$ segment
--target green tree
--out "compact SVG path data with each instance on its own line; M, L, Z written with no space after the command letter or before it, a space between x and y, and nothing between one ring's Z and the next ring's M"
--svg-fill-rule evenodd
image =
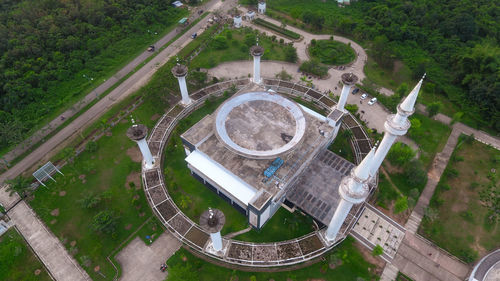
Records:
M115 215L113 211L107 210L103 210L105 211L101 211L93 217L93 221L91 225L91 228L95 231L107 234L110 234L115 232L118 224L119 217Z
M285 46L283 50L285 57L285 61L294 63L296 62L298 58L296 49L292 46L289 45Z
M434 116L438 113L442 106L442 103L440 102L433 102L427 106L427 110L429 114L429 117L433 117Z
M415 157L416 153L410 147L403 143L399 142L398 142L392 146L389 151L387 158L390 162L392 164L399 166L403 166L409 162L409 161Z
M26 197L27 193L28 194L31 187L31 181L28 179L21 176L19 176L11 180L7 180L6 183L8 184L7 191L9 191L10 196L11 195L16 192L18 193L18 194L21 198Z
M256 35L253 33L249 33L245 35L244 40L245 46L246 44L249 48L250 47L256 44Z
M212 47L217 50L221 50L229 48L228 47L228 45L226 37L222 36L223 35L219 35L215 37L212 42Z
M404 166L404 173L409 184L415 186L424 186L427 181L427 174L422 164L419 160L415 159L413 159Z
M95 194L91 192L85 192L83 193L82 194L81 199L77 200L77 203L83 208L90 209L96 207L101 201L101 197L99 194Z

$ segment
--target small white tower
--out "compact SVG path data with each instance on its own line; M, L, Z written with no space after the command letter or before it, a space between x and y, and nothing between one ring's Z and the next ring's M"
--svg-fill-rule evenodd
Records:
M355 74L351 73L343 73L341 77L343 84L343 86L339 100L334 111L331 115L329 120L327 120L330 125L336 127L332 133L332 138L331 136L332 142L337 135L342 123L341 122L341 118L344 113L346 113L345 106L351 87L357 83L358 78ZM332 117L335 117L339 120L333 120Z
M187 74L188 70L187 66L182 65L178 63L172 68L172 73L178 80L182 98L181 103L184 105L189 105L192 101L189 97L185 78Z
M242 17L240 15L236 15L235 17L234 15L233 22L235 28L240 28L242 25Z
M250 48L250 52L254 59L254 65L253 82L257 84L260 84L261 82L260 71L260 59L264 52L264 48L258 45L258 43L257 41L257 45L254 46Z
M259 1L258 6L258 13L263 14L265 14L266 10L266 2L262 1Z
M350 175L343 178L339 187L339 191L341 198L339 203L325 233L325 238L332 243L335 239L341 227L353 205L364 202L369 194L369 189L368 184L370 176L370 168L375 151L375 146L365 157L361 163L357 167L352 170Z
M212 247L215 252L219 252L222 250L223 246L222 240L220 232L225 222L225 217L222 211L217 209L213 209L209 208L208 210L203 213L200 218L200 226L204 229L209 232L211 237ZM207 249L210 250L212 249Z
M399 136L405 135L410 127L410 123L408 119L414 112L414 108L425 74L422 78L402 103L399 104L397 110L397 114L392 114L388 116L384 126L386 131L382 140L375 154L370 171L370 175L375 175L395 140Z
M128 129L126 134L129 138L137 143L141 152L143 157L144 167L147 169L151 169L154 165L154 160L149 148L146 140L147 134L147 128L145 125L139 124L134 124L133 126Z

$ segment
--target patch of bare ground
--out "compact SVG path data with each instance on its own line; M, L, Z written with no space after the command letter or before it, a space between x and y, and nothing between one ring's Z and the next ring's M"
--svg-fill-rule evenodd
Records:
M137 146L133 146L128 149L127 150L126 154L130 157L133 162L135 162L140 163L142 160L142 156L140 151L138 147Z
M161 116L162 115L160 115L156 113L157 114L152 115L150 119L151 121L155 121L159 119Z
M393 73L399 73L399 72L403 67L404 66L403 62L399 60L395 60L393 66Z
M370 270L373 273L379 276L381 275L386 263L381 257L374 257L369 249L357 241L354 244L356 248L360 251L364 259L375 266L375 268Z
M53 210L49 213L53 216L58 216L60 212L58 208Z
M59 194L60 197L64 197L66 195L66 191L62 190L64 191L60 191Z
M128 175L126 179L125 186L126 189L130 189L131 188L130 183L133 183L136 189L140 189L141 187L141 174L140 172L136 172L134 171Z

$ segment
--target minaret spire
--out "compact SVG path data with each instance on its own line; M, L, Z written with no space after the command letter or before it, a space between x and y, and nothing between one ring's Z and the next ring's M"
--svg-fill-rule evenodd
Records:
M370 176L370 169L375 153L376 146L374 146L357 167L352 170L350 175L343 178L340 184L339 189L340 197L341 199L325 233L326 240L334 242L341 227L353 205L363 202L367 197L369 193L368 183Z
M390 148L398 136L405 135L410 127L410 123L408 117L414 113L416 101L422 84L426 75L425 73L421 79L407 97L398 106L396 114L389 115L384 125L386 133L385 133L380 145L375 154L372 164L371 171L370 170L371 175L375 175L375 174L381 165Z

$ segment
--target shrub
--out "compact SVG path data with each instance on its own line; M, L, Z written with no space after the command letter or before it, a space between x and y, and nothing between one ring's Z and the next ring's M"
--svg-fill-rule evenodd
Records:
M383 247L377 244L372 251L372 255L375 256L379 256L383 254L384 252L383 248L381 248Z
M245 35L244 42L246 46L250 47L256 44L256 38L255 34L251 33L249 33Z
M422 164L419 160L415 159L413 159L405 165L404 170L404 174L406 175L408 182L410 185L419 186L424 186L427 181L427 174Z
M260 18L257 18L252 22L258 25L262 26L280 34L286 37L293 39L299 39L300 35L292 31L288 30L283 27L278 26L274 24L264 20ZM287 25L282 25L285 26Z
M292 46L289 45L285 47L284 48L285 61L294 63L297 61L298 57L296 49Z
M94 141L91 141L87 142L86 146L86 150L91 153L96 152L98 148L98 146L96 142Z
M315 75L321 77L323 77L327 75L328 69L327 67L321 65L318 60L312 60L303 62L299 68L300 71Z
M433 117L434 116L438 113L442 106L442 103L440 102L433 102L427 106L427 110L429 114L429 117Z
M356 104L347 104L346 106L345 104L345 109L349 111L350 113L355 114L356 114L359 108L358 107Z
M107 234L115 233L118 222L119 217L115 216L113 212L109 210L105 210L100 212L94 216L93 221L91 225L92 229L95 231Z
M228 47L227 38L221 35L219 35L214 38L211 43L213 48L217 50L221 50L229 48Z
M408 201L406 196L402 196L397 199L394 206L394 213L397 214L406 211L408 208Z
M403 143L399 142L398 142L392 146L387 156L387 158L390 162L391 164L399 166L403 166L409 162L409 161L415 157L416 153L410 147Z

